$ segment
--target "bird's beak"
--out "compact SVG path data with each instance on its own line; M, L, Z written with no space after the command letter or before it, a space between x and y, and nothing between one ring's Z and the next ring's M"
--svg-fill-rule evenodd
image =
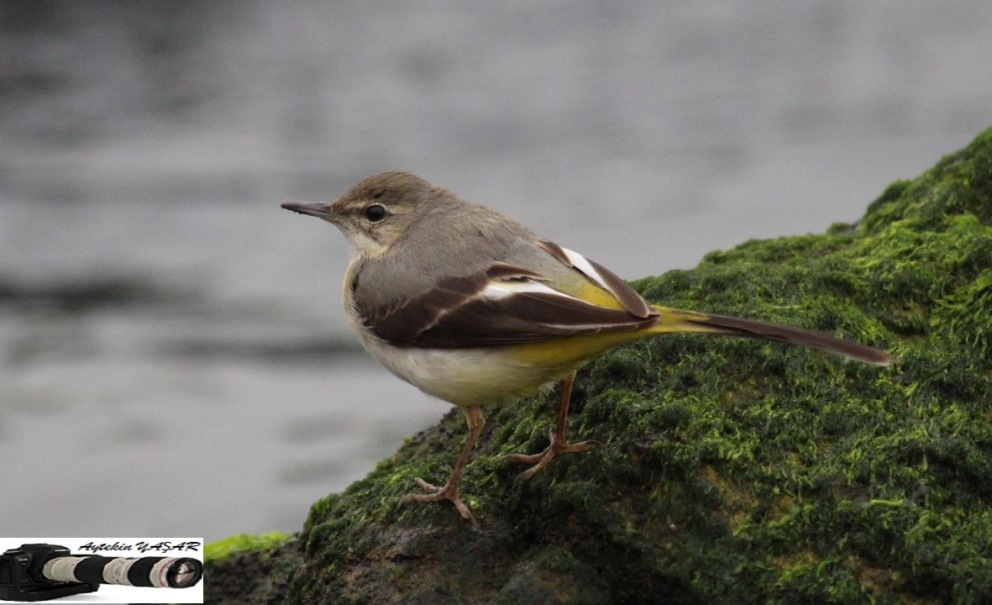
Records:
M320 218L332 222L336 222L336 215L332 210L330 204L316 203L305 204L301 203L283 203L281 207L291 211Z

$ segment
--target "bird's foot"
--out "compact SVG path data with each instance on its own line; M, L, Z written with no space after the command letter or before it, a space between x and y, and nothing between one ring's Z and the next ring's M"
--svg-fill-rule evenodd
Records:
M473 527L478 528L478 523L466 504L462 500L459 495L455 484L449 483L442 487L435 486L418 477L414 480L420 488L427 492L423 494L408 494L399 500L399 507L414 502L426 503L429 502L436 502L442 500L449 500L455 507L459 514L469 522Z
M532 467L522 472L514 479L514 483L518 484L531 478L542 470L560 453L569 453L586 451L600 444L592 440L575 443L567 443L552 430L550 437L550 445L542 452L534 455L518 454L505 455L501 460L502 463L515 463L532 464Z

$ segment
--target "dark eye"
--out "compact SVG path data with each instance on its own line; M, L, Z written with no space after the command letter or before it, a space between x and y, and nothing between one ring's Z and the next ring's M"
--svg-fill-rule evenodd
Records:
M386 218L387 214L385 207L379 204L373 204L364 208L363 214L367 220L373 223L379 222Z

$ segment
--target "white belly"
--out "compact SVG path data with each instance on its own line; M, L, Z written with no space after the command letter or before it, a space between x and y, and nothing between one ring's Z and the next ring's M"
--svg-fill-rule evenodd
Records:
M426 349L390 347L373 338L363 337L363 343L371 355L394 374L430 395L462 407L505 404L535 393L543 386L553 384L567 375L571 369L541 369L521 363L495 349Z

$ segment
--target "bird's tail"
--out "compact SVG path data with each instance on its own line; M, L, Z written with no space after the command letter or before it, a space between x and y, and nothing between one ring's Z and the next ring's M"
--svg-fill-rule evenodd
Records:
M682 310L659 306L653 306L660 314L655 324L645 332L652 334L691 332L738 336L780 342L813 348L844 356L870 364L886 366L892 362L892 357L885 351L838 338L826 333L759 321Z

